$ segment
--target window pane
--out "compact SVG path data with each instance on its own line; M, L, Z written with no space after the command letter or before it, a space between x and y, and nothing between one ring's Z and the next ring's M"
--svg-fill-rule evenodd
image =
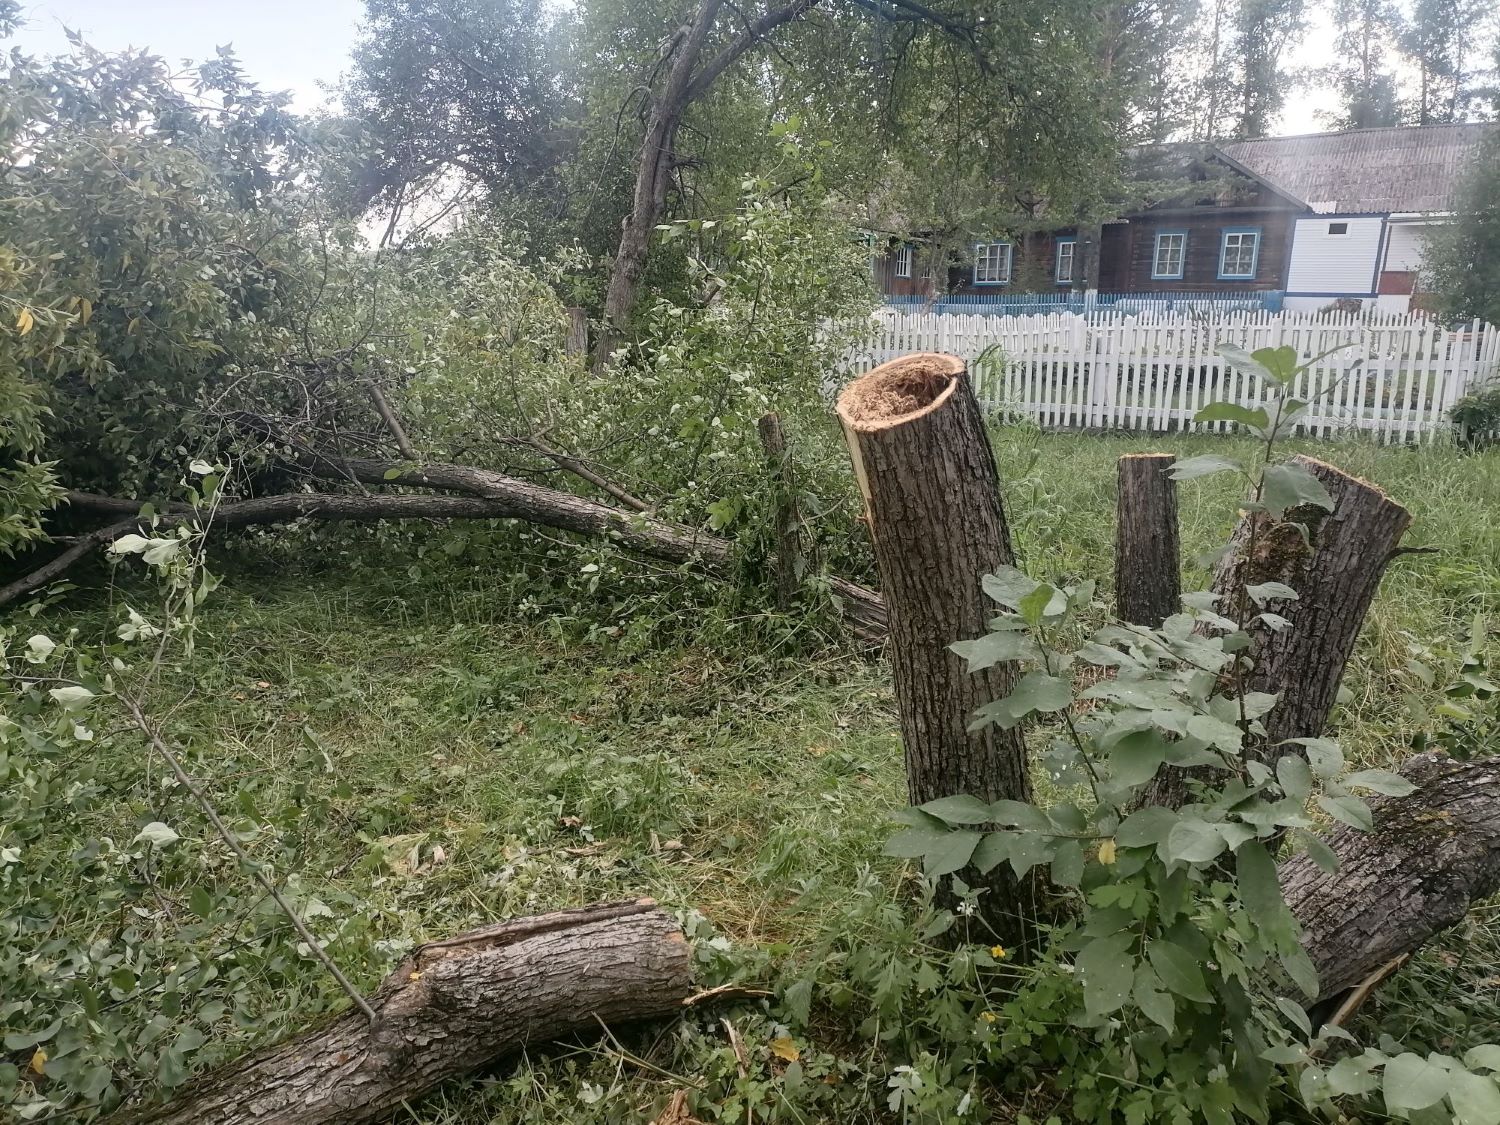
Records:
M1158 236L1155 267L1154 272L1160 276L1177 277L1183 273L1183 260L1185 236L1181 234L1164 234Z

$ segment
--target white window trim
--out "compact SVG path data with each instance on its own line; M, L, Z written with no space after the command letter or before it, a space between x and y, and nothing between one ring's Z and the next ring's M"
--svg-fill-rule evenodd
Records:
M1254 280L1257 274L1261 234L1260 230L1227 230L1222 232L1218 274L1217 280ZM1231 238L1250 239L1250 260L1248 272L1230 274L1226 268L1229 247Z
M1153 249L1151 276L1153 280L1182 280L1185 276L1187 231L1160 231L1156 233ZM1163 272L1160 267L1165 239L1180 239L1177 251L1178 265L1175 272Z
M1013 244L1008 240L996 240L987 242L977 243L975 247L975 261L973 271L973 284L977 286L1004 285L1011 281L1013 270ZM981 278L981 272L990 251L1004 247L1003 269L997 269L998 276L991 278Z
M903 244L895 250L894 271L894 276L898 278L911 279L913 272L913 248L909 245Z
M1077 253L1077 238L1064 238L1057 240L1054 267L1054 280L1059 284L1070 284L1074 282L1076 275ZM1066 277L1062 274L1063 248L1068 247L1067 261L1068 265L1068 273Z

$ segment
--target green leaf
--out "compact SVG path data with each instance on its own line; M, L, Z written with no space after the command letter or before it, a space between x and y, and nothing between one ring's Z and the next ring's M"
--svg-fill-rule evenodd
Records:
M1279 785L1286 796L1300 803L1305 802L1312 791L1314 780L1308 763L1295 754L1286 754L1276 762L1276 773Z
M1439 1103L1448 1091L1451 1077L1447 1069L1411 1052L1405 1052L1388 1061L1384 1069L1382 1089L1387 1112L1423 1109Z
M1066 596L1050 585L1041 584L1019 601L1018 611L1024 620L1030 625L1034 627L1042 623L1045 618L1065 611L1067 607Z
M1373 818L1368 806L1361 799L1351 796L1335 796L1320 795L1315 802L1333 818L1362 831L1371 831L1373 827Z
M1295 590L1286 584L1275 581L1263 583L1246 585L1245 590L1249 597L1259 606L1263 607L1271 599L1296 600L1299 596Z
M1160 1026L1170 1034L1175 1032L1175 1017L1176 1005L1170 994L1164 991L1160 979L1148 963L1143 961L1137 966L1132 987L1132 999L1146 1017Z
M1338 1096L1364 1095L1374 1091L1380 1082L1370 1069L1370 1064L1362 1054L1341 1059L1327 1072L1327 1078L1331 1092Z
M929 876L936 877L952 873L964 867L969 861L980 841L982 833L965 830L943 834L945 838L924 854L924 869Z
M391 468L385 471L383 475L384 480L389 481L397 479L403 475L404 469L399 468Z
M1208 423L1222 421L1238 423L1259 430L1265 429L1269 424L1270 419L1265 410L1259 408L1251 409L1234 403L1221 401L1210 403L1197 412L1192 420L1196 423Z
M1399 797L1407 795L1414 791L1416 787L1409 779L1389 771L1373 769L1354 772L1342 779L1345 785L1354 788L1363 788L1386 796Z
M143 827L132 842L145 842L157 847L165 846L177 841L180 837L171 827L161 821L153 821Z
M1079 954L1075 964L1082 979L1085 1009L1092 1017L1104 1016L1120 1008L1130 996L1134 980L1135 958L1127 951L1133 939L1129 934L1116 934L1091 940Z
M212 897L206 888L196 885L189 894L189 905L192 912L201 918L208 919L211 915L213 906Z
M1189 480L1228 471L1243 472L1242 466L1237 462L1218 455L1202 455L1178 461L1173 465L1168 474L1173 480Z
M1209 1003L1211 999L1199 962L1190 952L1166 938L1157 938L1151 942L1147 952L1150 963L1165 986L1174 993L1194 1002Z
M1500 1045L1492 1044L1481 1044L1469 1050L1464 1056L1463 1062L1465 1066L1471 1069L1486 1069L1500 1074Z
M75 685L50 689L49 694L65 711L75 711L82 708L95 698L95 693L86 687Z
M1227 843L1217 826L1196 818L1180 819L1169 832L1162 856L1169 861L1192 863L1204 863L1213 861L1225 850Z
M943 830L919 828L900 833L887 840L883 849L883 854L901 858L919 858L938 847L941 839L951 834Z
M1338 870L1340 862L1337 855L1320 836L1310 832L1304 831L1298 835L1310 859L1326 872L1333 873Z
M1232 365L1249 374L1260 377L1274 384L1279 384L1279 380L1275 373L1268 368L1250 353L1231 345L1220 345L1217 349L1218 353Z
M1109 759L1113 778L1121 784L1133 787L1145 783L1153 778L1165 760L1167 752L1167 744L1160 732L1152 728L1129 733L1118 739L1109 750Z
M1008 832L992 832L985 835L975 849L971 859L972 864L981 874L986 874L999 864L1009 859L1011 846L1015 834Z
M1321 481L1308 470L1290 462L1268 466L1263 474L1261 499L1273 516L1279 519L1287 509L1308 505L1331 511L1335 503Z
M982 586L986 595L996 602L1013 610L1018 609L1021 600L1037 588L1040 584L1014 567L1002 566L992 574L983 577Z
M1130 813L1121 823L1115 833L1115 842L1122 847L1138 847L1162 844L1180 819L1174 810L1157 806L1147 806Z
M1236 854L1236 870L1240 903L1247 912L1263 926L1273 917L1287 915L1287 909L1278 879L1276 866L1268 851L1259 842L1247 842L1241 846Z
M967 661L967 671L972 673L988 668L998 663L1013 661L1035 655L1036 645L1029 635L1019 630L1000 630L973 640L953 642L949 649Z
M1006 728L1012 727L1034 712L1054 712L1069 706L1072 701L1071 685L1065 680L1034 671L1023 676L1009 695L984 706L977 714L979 721L991 720Z
M1283 383L1292 379L1298 371L1298 354L1296 349L1288 345L1282 345L1277 347L1264 347L1251 353L1251 358L1276 380Z
M1065 839L1059 843L1053 856L1050 873L1052 882L1057 886L1069 888L1077 888L1081 882L1085 863L1083 848L1081 842L1075 839Z
M1453 1071L1448 1076L1451 1084L1448 1093L1458 1125L1493 1125L1500 1120L1500 1088L1492 1078L1461 1071Z
M959 795L938 799L919 806L920 810L950 825L981 824L990 822L992 818L989 804L969 795Z

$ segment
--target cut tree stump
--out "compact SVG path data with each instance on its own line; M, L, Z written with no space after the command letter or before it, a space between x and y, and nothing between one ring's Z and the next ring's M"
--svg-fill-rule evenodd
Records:
M679 1012L691 994L690 949L676 921L645 898L636 902L600 905L506 922L417 948L368 1000L379 1018L374 1026L355 1010L289 1042L262 1050L194 1079L172 1103L124 1111L107 1119L115 1125L350 1125L382 1119L440 1083L489 1064L526 1046L611 1024L667 1017Z
M1176 482L1166 473L1176 461L1175 455L1163 453L1127 454L1118 460L1115 578L1115 594L1118 617L1130 623L1157 629L1166 618L1182 610Z
M1285 740L1320 736L1336 700L1338 687L1381 579L1411 521L1410 513L1377 487L1312 458L1297 455L1291 462L1315 475L1335 502L1332 511L1310 506L1288 511L1286 522L1275 522L1263 512L1243 516L1213 577L1212 592L1220 597L1219 612L1230 619L1247 619L1260 610L1247 602L1246 585L1280 582L1297 591L1298 599L1271 601L1267 608L1291 623L1278 631L1262 623L1250 624L1252 668L1240 684L1242 691L1280 694L1278 702L1262 719L1267 734L1246 747L1246 756L1269 763L1288 753L1303 754L1301 747L1286 745ZM1188 770L1162 772L1142 803L1178 807L1189 799ZM1308 529L1306 541L1297 524Z
M968 731L969 720L982 705L1011 693L1015 666L1001 663L974 675L949 647L953 642L982 636L995 610L982 591L982 576L1014 562L994 458L963 360L944 354L918 353L885 363L847 386L836 403L862 494L888 618L889 645L911 804L965 793L987 801L1004 798L1030 802L1031 790L1024 737L1020 728ZM1005 942L1024 949L1030 906L1022 912L1020 892L1009 865L1001 864L985 876L967 867L959 875L968 885L986 888L980 914Z

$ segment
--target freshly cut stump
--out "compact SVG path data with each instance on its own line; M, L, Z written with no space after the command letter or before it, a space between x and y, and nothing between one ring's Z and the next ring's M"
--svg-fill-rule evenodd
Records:
M1123 455L1118 462L1115 580L1115 594L1118 617L1129 623L1157 628L1168 617L1181 610L1180 556L1176 482L1167 474L1177 457L1163 452Z
M910 801L914 805L965 793L987 801L1005 798L1029 802L1032 795L1021 729L970 731L967 724L980 706L1009 694L1015 681L1014 665L998 665L972 676L949 645L983 635L996 609L982 593L982 576L1014 562L994 457L963 361L949 354L919 353L885 363L846 387L836 404L864 502L888 620L888 645L901 728ZM1025 946L1032 911L1006 864L983 876L968 867L959 874L969 885L984 887L981 915L1006 944Z
M172 1103L115 1114L109 1121L169 1125L349 1125L382 1119L443 1081L473 1071L523 1047L609 1024L675 1015L691 994L690 949L677 922L650 900L573 909L503 923L415 949L368 1000L379 1019L374 1026L355 1010L291 1041L252 1054L193 1080Z

